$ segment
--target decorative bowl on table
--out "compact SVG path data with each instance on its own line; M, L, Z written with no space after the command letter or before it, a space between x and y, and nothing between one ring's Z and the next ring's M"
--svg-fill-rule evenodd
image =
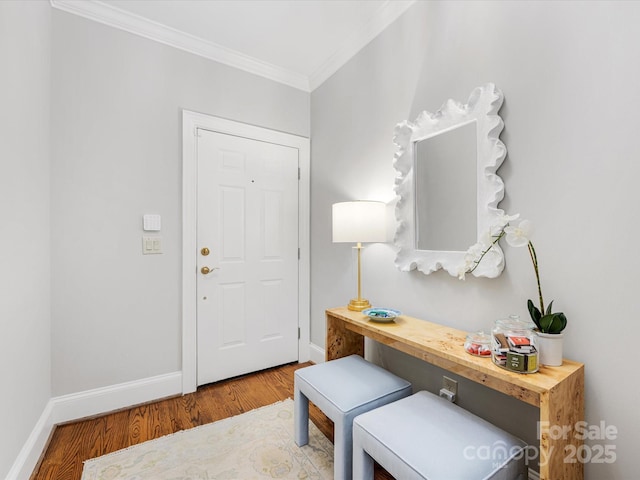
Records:
M382 308L369 308L362 311L362 313L368 316L371 321L380 322L392 322L397 317L401 315L400 311L394 309Z

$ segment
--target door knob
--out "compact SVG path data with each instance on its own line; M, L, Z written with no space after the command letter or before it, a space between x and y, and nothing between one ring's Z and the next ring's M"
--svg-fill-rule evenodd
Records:
M209 255L210 251L207 247L205 247L201 249L201 253L204 257L205 256Z
M206 275L213 271L214 270L218 269L218 267L209 268L208 266L203 266L201 269L201 273L205 275Z

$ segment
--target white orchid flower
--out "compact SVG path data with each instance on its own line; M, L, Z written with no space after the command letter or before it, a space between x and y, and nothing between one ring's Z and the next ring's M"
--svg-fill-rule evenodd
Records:
M494 263L498 261L497 255L498 256L499 255L498 251L496 247L492 245L491 248L488 249L484 255L484 258L488 260L489 262Z
M458 279L461 280L465 280L466 272L467 274L468 268L464 265L460 267L458 271Z
M486 231L480 236L479 243L483 246L483 250L486 250L494 245L499 237L500 237L505 226L500 226L494 225L487 231Z
M489 232L486 233L488 233L491 238L492 236L491 243L497 237L501 235L503 230L505 227L505 225L501 225L497 224L491 226Z
M533 232L533 224L527 220L522 220L518 226L507 226L504 230L506 234L506 240L508 244L514 247L520 247L528 245L530 236Z
M465 254L465 262L467 263L472 262L479 258L482 254L486 247L486 245L481 241L469 247L469 248Z
M474 244L468 249L463 258L463 262L461 264L458 269L458 277L460 280L464 280L466 274L472 269L480 255L482 247L478 244Z
M520 214L509 215L503 212L499 214L498 214L495 225L497 228L498 226L501 231L502 227L503 227L507 226L510 222L515 220L519 218Z

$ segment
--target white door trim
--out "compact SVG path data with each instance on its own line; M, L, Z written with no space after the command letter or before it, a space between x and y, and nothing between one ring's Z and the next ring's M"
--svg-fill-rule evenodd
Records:
M197 258L196 222L197 190L197 153L196 132L198 128L297 148L299 152L300 177L298 198L299 206L299 229L298 240L300 248L298 302L298 323L300 330L300 337L298 343L298 358L300 362L308 361L310 356L310 153L310 143L308 138L298 136L195 112L183 110L183 199L182 212L183 216L182 229L183 244L182 267L182 394L193 392L197 389L197 319L196 298Z

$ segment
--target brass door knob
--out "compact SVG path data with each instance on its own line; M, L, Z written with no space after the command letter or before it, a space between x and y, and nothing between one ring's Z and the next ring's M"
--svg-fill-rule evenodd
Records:
M201 269L201 273L205 275L209 274L212 270L207 266L203 266Z
M206 247L205 247L201 249L201 255L206 256L208 256L210 254L210 250Z

